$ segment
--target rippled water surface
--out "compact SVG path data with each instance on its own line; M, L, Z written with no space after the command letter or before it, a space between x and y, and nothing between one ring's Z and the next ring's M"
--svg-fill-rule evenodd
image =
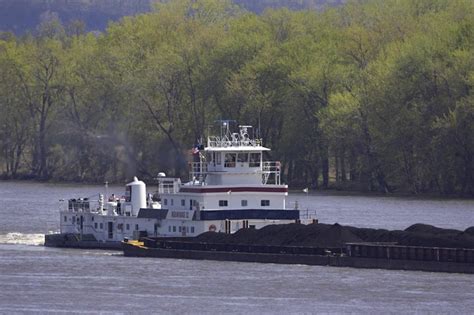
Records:
M58 229L58 200L93 195L104 189L97 186L75 186L28 183L0 182L0 314L21 313L213 313L431 313L471 313L474 308L474 275L401 271L371 270L313 266L265 264L122 257L119 252L44 248L42 234ZM292 206L297 199L301 209L316 209L321 222L393 229L403 229L414 223L420 222L462 230L474 224L474 200L419 200L412 198L339 196L290 194L288 204ZM122 194L122 187L111 187L108 191Z

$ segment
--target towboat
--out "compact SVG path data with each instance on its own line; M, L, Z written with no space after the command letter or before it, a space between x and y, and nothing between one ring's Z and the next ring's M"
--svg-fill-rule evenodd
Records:
M192 237L208 231L231 233L243 228L261 228L269 224L306 223L313 222L315 213L305 210L300 213L298 206L287 207L288 186L281 182L281 163L276 161L266 161L263 155L271 150L263 145L262 140L252 134L253 127L245 125L238 126L237 132L231 132L231 121L219 121L219 135L208 137L205 144L199 143L192 149L193 160L189 164L189 180L183 184L180 178L167 177L164 173L158 173L156 191L148 193L145 183L136 177L126 187L124 196L120 197L99 194L97 199L83 198L71 199L65 202L59 213L60 221L60 233L45 235L45 245L59 247L96 248L120 249L122 240L137 240L143 237Z

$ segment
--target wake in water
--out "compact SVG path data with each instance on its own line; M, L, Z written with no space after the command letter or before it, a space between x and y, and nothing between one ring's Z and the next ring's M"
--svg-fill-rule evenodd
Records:
M0 235L0 244L9 244L32 245L37 246L44 245L44 234L26 234L15 232L11 232L13 233L1 234Z

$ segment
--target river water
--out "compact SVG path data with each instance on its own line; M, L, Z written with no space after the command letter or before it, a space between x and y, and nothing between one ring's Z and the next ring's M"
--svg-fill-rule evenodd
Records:
M25 313L100 313L109 314L152 313L358 313L471 313L474 308L474 275L402 271L370 270L315 266L245 263L143 258L125 258L119 252L107 251L46 248L42 246L43 234L59 229L59 199L93 196L104 189L100 186L58 185L31 183L0 182L0 314ZM321 222L347 224L363 227L375 227L391 229L404 229L414 223L425 223L448 228L464 229L474 225L474 200L451 200L369 196L345 196L290 194L287 202L290 207L297 201L300 209L315 209ZM123 194L121 187L110 187L109 193Z

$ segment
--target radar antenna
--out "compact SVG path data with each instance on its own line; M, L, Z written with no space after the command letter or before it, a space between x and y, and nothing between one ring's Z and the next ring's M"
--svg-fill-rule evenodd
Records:
M229 140L231 135L230 130L230 124L237 122L234 120L224 120L222 119L214 121L220 124L220 136L222 140L225 136Z

